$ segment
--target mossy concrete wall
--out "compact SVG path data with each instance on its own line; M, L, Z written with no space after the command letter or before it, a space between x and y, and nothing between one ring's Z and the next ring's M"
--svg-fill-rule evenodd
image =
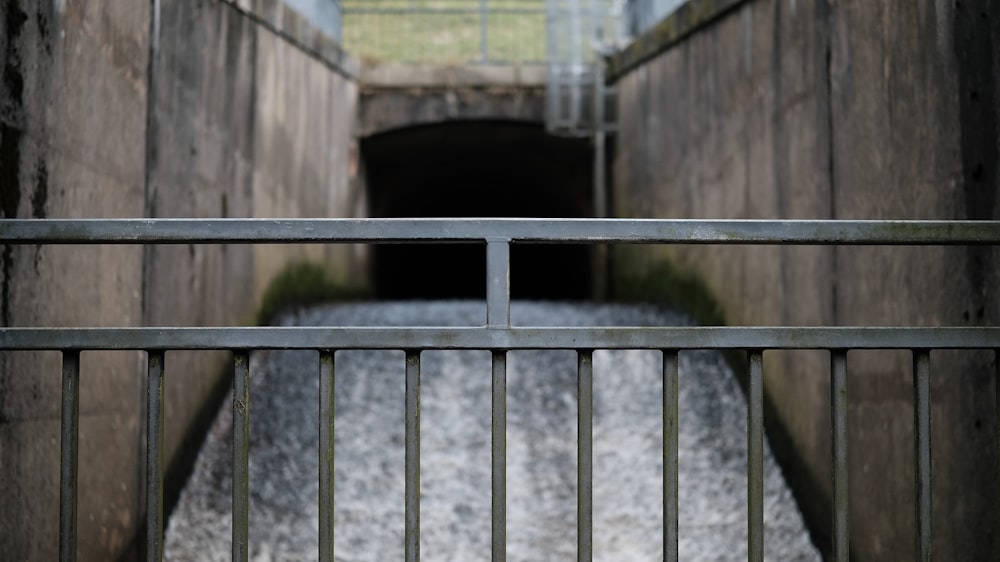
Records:
M354 63L279 2L163 0L160 7L160 39L158 51L151 40L152 3L118 0L97 2L4 0L0 5L0 197L3 218L218 217L326 217L355 215L361 186L352 176L352 144L357 94ZM6 326L238 325L252 321L266 284L285 264L307 258L325 264L344 284L358 281L351 247L181 245L173 246L8 246L2 248L2 323ZM142 516L145 354L136 352L84 353L82 357L80 445L79 560L109 560L135 557ZM57 353L0 353L0 560L53 560L58 548L60 358ZM169 352L166 358L166 461L176 471L193 423L225 382L222 355Z
M1000 11L993 3L950 3L919 1L695 0L609 64L618 93L618 129L614 162L613 213L621 217L844 219L999 219L998 146ZM1000 325L1000 252L997 248L648 247L617 247L611 258L616 292L628 293L664 260L676 271L700 277L727 322L734 325L874 325L965 326ZM953 560L996 559L1000 552L994 366L992 353L933 352L932 413L934 535L936 555ZM913 559L915 539L911 364L908 353L852 352L849 356L849 441L852 556L858 560ZM827 352L765 353L769 435L821 548L829 549L830 515L829 358Z

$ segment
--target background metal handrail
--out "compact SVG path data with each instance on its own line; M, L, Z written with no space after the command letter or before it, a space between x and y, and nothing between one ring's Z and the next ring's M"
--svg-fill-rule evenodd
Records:
M531 349L623 349L730 350L765 349L769 350L892 349L989 349L1000 347L1000 327L706 327L595 327L577 328L555 327L429 327L423 326L379 327L339 326L335 327L214 327L29 328L13 327L0 328L0 350L198 350L293 349L308 350L331 349L343 350L356 349L524 350Z
M482 242L493 239L521 242L570 243L742 244L945 245L1000 245L1000 221L840 220L726 220L676 219L516 219L494 218L446 219L391 219L80 219L0 220L0 243L21 244L308 243Z
M286 5L303 16L318 29L338 42L342 39L342 12L340 0L283 0Z

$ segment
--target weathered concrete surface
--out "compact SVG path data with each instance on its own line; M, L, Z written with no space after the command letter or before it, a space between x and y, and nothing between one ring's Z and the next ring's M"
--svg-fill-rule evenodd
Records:
M155 69L158 84L150 133L153 155L149 164L150 183L146 202L146 214L155 217L251 217L256 203L253 196L255 84L255 50L258 26L225 3L198 1L179 1L163 3L161 48ZM249 321L248 303L253 303L251 246L196 245L173 245L147 247L143 325L224 325ZM178 458L193 419L219 383L223 356L177 351L166 355L165 418L164 448L168 459ZM164 40L171 37L185 37L184 41ZM199 45L198 51L192 52L191 45Z
M358 94L356 82L329 70L323 61L303 56L297 48L278 36L262 30L258 35L256 58L256 73L258 85L256 92L253 191L255 204L254 217L331 217L364 216L364 186L356 172L358 153L354 140ZM361 282L357 270L353 268L354 248L346 245L314 245L282 248L254 246L255 281L254 294L258 301L269 280L290 260L309 259L330 264L332 275L342 283L352 284Z
M153 66L158 88L149 95L150 2L35 2L8 0L0 4L0 187L3 217L343 216L364 208L351 201L360 183L349 178L355 90L351 67L336 46L277 5L195 0L163 1L160 50ZM306 256L304 248L223 246L99 247L9 247L2 248L2 322L8 326L141 325L223 325L249 322L269 277L288 261ZM82 354L79 525L79 560L104 560L133 556L142 513L144 353ZM0 507L0 560L53 560L58 548L58 504L60 363L59 354L0 354ZM191 427L222 381L220 360L173 351L167 355L166 438L167 466L176 470ZM350 248L311 251L347 280L352 274Z
M376 64L361 65L360 80L362 84L358 131L360 136L369 136L405 127L454 121L476 121L507 120L539 123L544 121L545 67L540 65L477 65L455 66Z
M619 130L615 164L614 211L618 216L696 218L981 219L1000 218L996 80L1000 14L988 3L973 9L932 2L835 3L758 0L731 7L708 26L629 71L619 64ZM699 247L695 248L624 248L613 256L619 291L665 258L677 269L696 273L720 302L731 324L1000 325L1000 256L996 249ZM859 560L914 558L912 391L908 354L853 353L850 357L850 444L852 555ZM933 353L934 536L936 552L950 559L995 559L1000 544L996 538L997 502L993 360L989 354ZM829 548L829 412L828 359L825 353L768 354L766 373L771 438L819 544Z
M1000 53L1000 11L995 3L923 3L888 6L852 6L831 20L831 91L834 191L833 204L837 217L880 217L1000 219L997 111L1000 107L996 53ZM933 486L936 551L956 560L1000 558L1000 537L996 536L1000 505L997 500L996 441L997 424L993 388L993 358L982 354L938 353L933 364L932 407L935 481ZM924 325L999 325L1000 317L1000 251L996 249L897 249L838 249L836 320L843 324L912 323ZM861 487L871 524L887 530L866 546L876 555L903 552L912 545L910 529L892 524L887 506L906 508L912 505L912 472L909 450L897 444L911 433L909 358L902 354L876 356L859 356L852 384L855 411L852 429L859 427L853 445L859 451L887 451L895 478ZM862 472L884 464L880 456L862 457L855 464Z
M10 0L0 3L0 184L4 218L29 217L141 216L143 212L143 179L149 4L128 1L52 3ZM0 522L0 560L53 560L58 548L59 407L61 362L58 354L0 354ZM134 530L140 469L136 436L141 416L137 353L90 354L81 357L87 373L81 388L79 534L81 560L106 559L125 548ZM78 325L134 325L141 321L142 250L138 248L8 247L2 249L2 323L7 326Z

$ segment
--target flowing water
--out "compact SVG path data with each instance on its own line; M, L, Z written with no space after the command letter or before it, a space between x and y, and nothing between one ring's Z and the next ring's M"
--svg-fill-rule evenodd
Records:
M489 351L424 351L421 357L421 559L463 562L490 559L490 441L491 367ZM571 351L517 351L508 353L507 438L507 552L510 561L576 560L576 353ZM594 355L593 549L595 561L662 560L662 369L659 351L597 351ZM404 354L392 351L342 351L336 353L335 538L337 561L383 561L403 559L404 431ZM250 535L251 560L314 560L318 546L318 353L258 351L251 358ZM746 560L746 407L739 385L719 353L681 351L679 383L679 554L682 561ZM226 403L207 438L191 478L169 522L166 541L167 560L229 560L231 529L231 409ZM480 326L486 323L483 301L435 301L330 305L289 313L279 320L282 325L395 325ZM680 315L645 306L513 302L511 323L521 326L629 325L633 326L684 325L690 322ZM769 560L821 560L769 448L765 452L765 558Z

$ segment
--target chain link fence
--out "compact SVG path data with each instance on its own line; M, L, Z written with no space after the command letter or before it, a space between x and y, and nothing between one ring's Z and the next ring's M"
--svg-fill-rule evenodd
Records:
M343 45L347 51L364 60L379 62L395 62L441 64L489 63L545 63L546 57L546 0L342 0L343 26Z
M341 32L342 26L341 0L284 0L287 5L304 16L318 29L338 42L342 40Z

